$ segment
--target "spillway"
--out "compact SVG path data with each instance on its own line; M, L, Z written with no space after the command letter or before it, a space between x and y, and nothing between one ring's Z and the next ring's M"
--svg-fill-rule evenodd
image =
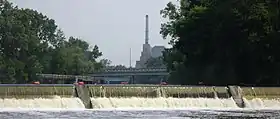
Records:
M121 109L125 108L134 109L176 109L180 108L221 109L227 108L232 109L240 108L237 102L239 97L233 96L228 87L204 86L172 86L150 85L89 85L55 84L28 85L16 84L7 84L9 85L0 84L0 109L11 108L23 108L32 109L36 108L45 109L53 108L62 109ZM248 87L240 87L241 92L235 92L242 96L241 102L244 102L244 108L253 109L264 109L271 108L275 109L280 107L280 88Z
M280 109L280 100L278 99L266 99L256 98L248 100L245 98L244 98L246 106L246 108L261 109L273 108L274 109Z
M92 85L88 87L91 92L91 98L92 108L97 109L118 109L124 108L145 109L150 108L167 109L190 108L238 108L234 101L227 94L226 87L212 87L184 86L167 86L145 85L139 86L135 85L117 86L105 86L101 87Z
M49 108L70 109L75 108L75 109L79 108L84 109L84 106L82 101L74 95L74 86L72 85L47 84L38 85L28 84L1 84L0 87L0 108L26 108L31 109L36 108L40 108L44 109Z
M280 88L276 87L241 87L242 89L243 96L246 108L257 109L280 109Z
M79 98L65 98L57 96L53 98L36 98L22 99L10 98L0 99L0 108L23 108L34 109L38 108L45 109L55 108L64 109L79 109L77 108L83 109L84 107L83 103L82 102Z

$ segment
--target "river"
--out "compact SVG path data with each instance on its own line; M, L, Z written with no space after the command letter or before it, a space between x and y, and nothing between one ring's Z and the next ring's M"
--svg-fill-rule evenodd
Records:
M226 109L215 110L207 109L196 109L174 110L56 110L27 110L15 110L12 109L8 110L1 110L0 115L1 119L231 119L229 118L236 119L250 119L254 118L263 119L275 119L280 118L280 110L254 110L238 109L234 110L234 109L230 110Z

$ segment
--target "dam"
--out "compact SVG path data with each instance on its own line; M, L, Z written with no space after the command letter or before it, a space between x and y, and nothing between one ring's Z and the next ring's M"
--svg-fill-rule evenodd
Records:
M279 99L280 95L280 87L251 87L229 86L190 86L168 85L133 85L129 84L117 85L95 85L51 84L0 84L0 108L3 109L9 108L40 109L175 109L192 108L215 109L240 109L244 108L257 109L280 108L280 103Z

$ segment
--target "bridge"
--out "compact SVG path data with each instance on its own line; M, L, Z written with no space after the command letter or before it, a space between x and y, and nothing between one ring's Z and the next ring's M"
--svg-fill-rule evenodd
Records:
M143 68L139 69L135 68L127 68L125 69L106 69L102 71L91 73L93 74L89 74L89 76L96 77L102 77L119 76L166 76L170 74L168 73L166 68Z
M81 76L82 75L66 75L48 74L37 74L37 76L48 79L81 79L85 81L99 80L101 79L105 81L107 83L114 82L132 81L132 83L138 83L134 81L137 80L148 80L152 77L156 77L161 80L164 79L166 79L169 74L165 68L149 68L151 69L146 68L146 69L127 68L125 69L107 69L89 74Z
M131 68L128 68L124 69L107 69L100 71L91 73L91 74L80 76L82 75L67 75L49 74L37 74L37 76L39 76L47 78L82 78L99 77L104 77L109 76L107 77L114 76L165 76L169 75L169 74L165 68L151 68L149 69L145 68L141 69Z

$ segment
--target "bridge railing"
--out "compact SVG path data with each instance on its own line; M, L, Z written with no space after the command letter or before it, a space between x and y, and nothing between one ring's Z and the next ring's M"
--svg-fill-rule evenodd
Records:
M27 87L32 87L36 86L45 87L55 87L53 86L62 87L72 87L75 85L73 84L0 84L0 87L17 87L15 86L20 87L22 86Z
M203 85L163 85L157 84L159 85L151 84L86 84L89 86L98 86L113 87L200 87ZM212 86L202 86L205 87L214 87Z
M109 86L116 87L201 87L201 85L165 85L155 84L157 85L153 84L86 84L84 85L91 86L107 86L111 87ZM40 86L44 87L45 85L45 87L54 86L72 86L75 84L0 84L1 87L17 86ZM202 86L205 87L214 87L212 86Z
M163 71L167 71L167 69L165 68L142 68L138 69L134 68L129 68L127 69L106 69L102 71L99 71L99 73L102 72L138 72L153 71L158 71L162 72ZM98 73L97 71L96 73Z

